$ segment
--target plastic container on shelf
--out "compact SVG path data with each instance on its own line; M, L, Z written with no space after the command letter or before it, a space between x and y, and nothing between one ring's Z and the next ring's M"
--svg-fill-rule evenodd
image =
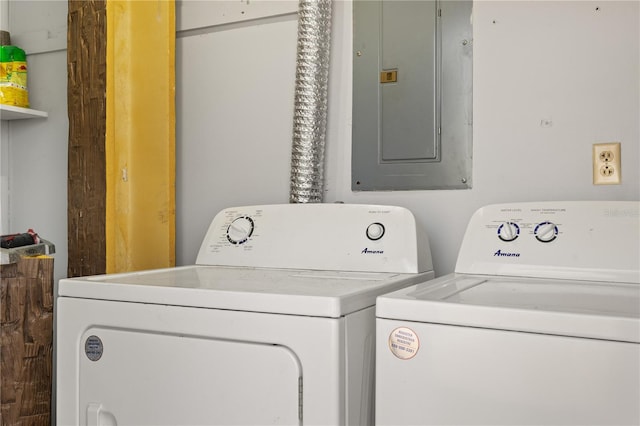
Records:
M26 54L21 48L11 45L0 45L0 104L29 108L29 103L27 83L27 69Z
M16 263L23 257L27 257L43 255L50 255L55 253L55 245L49 241L40 238L38 243L21 246L13 248L0 248L0 265L4 265Z

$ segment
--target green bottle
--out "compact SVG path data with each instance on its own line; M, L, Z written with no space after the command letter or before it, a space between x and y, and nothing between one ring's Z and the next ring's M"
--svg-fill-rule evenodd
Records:
M3 104L28 108L29 106L27 83L27 65L25 51L16 46L8 45L0 46L0 103Z

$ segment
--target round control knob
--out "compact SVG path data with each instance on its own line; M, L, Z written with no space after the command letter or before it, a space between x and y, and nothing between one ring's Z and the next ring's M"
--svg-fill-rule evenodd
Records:
M241 244L245 243L252 234L254 229L254 223L252 219L248 216L244 216L235 219L229 226L227 229L227 238L230 243L235 244Z
M366 231L366 235L370 240L374 241L378 240L382 238L385 232L385 228L383 224L379 223L372 223L367 227Z
M550 222L542 222L537 225L534 230L534 234L537 240L543 242L547 243L555 240L558 234L558 228L554 223Z
M512 222L505 222L499 226L497 233L499 238L503 241L507 242L514 241L519 235L520 231L520 227L516 223Z

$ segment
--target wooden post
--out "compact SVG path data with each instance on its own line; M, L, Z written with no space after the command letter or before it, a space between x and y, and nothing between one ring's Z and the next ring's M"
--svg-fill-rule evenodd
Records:
M54 259L50 257L24 257L16 263L0 266L0 375L1 379L0 388L0 425L24 425L49 426L51 422L53 327L53 279Z
M68 169L68 268L67 275L71 277L104 273L106 269L105 217L106 201L106 172L105 149L106 119L106 0L94 1L68 1L68 44L67 49L68 71L68 106L69 128Z

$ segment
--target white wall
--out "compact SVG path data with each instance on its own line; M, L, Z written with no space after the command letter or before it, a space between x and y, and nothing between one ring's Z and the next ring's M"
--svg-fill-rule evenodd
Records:
M474 130L473 189L452 191L352 192L350 188L351 134L351 1L334 1L332 55L326 159L326 202L397 204L411 209L430 236L437 275L453 271L457 251L469 217L476 208L494 202L552 200L640 200L640 57L640 2L543 1L479 1L474 4ZM296 27L290 19L267 19L224 25L219 22L236 22L240 12L232 14L223 9L233 3L246 8L244 2L189 2L178 3L178 15L190 4L198 3L200 20L196 26L206 27L205 16L212 27L201 31L185 32L177 44L178 58L177 259L179 264L192 264L209 221L218 210L232 205L288 202ZM620 140L622 144L622 186L592 186L591 165L592 143ZM186 22L178 21L179 30L190 29ZM551 121L551 127L541 126L541 120Z
M640 101L640 3L623 1L509 2L476 1L474 8L474 189L461 191L355 192L350 191L351 92L351 2L335 0L334 10L325 201L396 204L411 208L430 235L437 275L451 272L469 215L479 206L494 202L575 199L640 199ZM178 30L177 53L177 263L193 263L207 225L216 212L231 205L288 202L296 39L296 1L211 1L187 0L177 2ZM56 278L66 275L67 259L66 179L67 173L66 53L65 49L67 1L10 1L12 38L29 53L29 90L34 108L50 112L47 120L2 123L0 173L8 188L0 187L3 210L9 202L6 232L19 232L31 226L56 245ZM606 141L622 142L622 186L593 186L591 182L591 144ZM552 121L552 127L540 127L541 119Z
M432 191L377 193L352 193L349 188L350 151L349 142L350 126L347 109L342 113L333 109L330 140L336 149L329 161L328 199L340 199L346 202L372 202L398 204L411 208L430 235L437 275L453 271L458 249L468 218L476 208L487 203L517 201L599 199L640 199L639 159L640 118L639 2L495 2L481 1L474 4L474 76L473 189L466 191ZM623 161L622 168L623 184L618 186L592 186L591 149L593 142L622 141ZM349 105L348 96L350 84L347 80L351 69L350 53L346 46L334 62L333 82L342 82L346 87L333 97L333 104ZM344 18L342 40L349 38L350 7L344 5ZM552 127L541 127L541 120L552 120Z
M9 199L9 179L8 175L9 171L9 122L1 121L0 124L0 235L4 235L9 233L9 217L8 213Z
M176 82L176 172L176 260L178 264L194 263L201 242L212 218L221 209L235 205L288 203L290 151L292 135L297 23L297 1L260 2L188 1L177 3Z
M44 238L54 243L56 247L54 279L66 277L67 263L67 143L68 139L66 41L67 2L61 0L35 1L23 0L19 1L11 0L8 5L9 21L12 43L24 49L27 54L29 98L32 108L48 112L48 118L3 122L1 146L3 153L0 174L4 183L2 187L3 233L24 232L31 227Z

